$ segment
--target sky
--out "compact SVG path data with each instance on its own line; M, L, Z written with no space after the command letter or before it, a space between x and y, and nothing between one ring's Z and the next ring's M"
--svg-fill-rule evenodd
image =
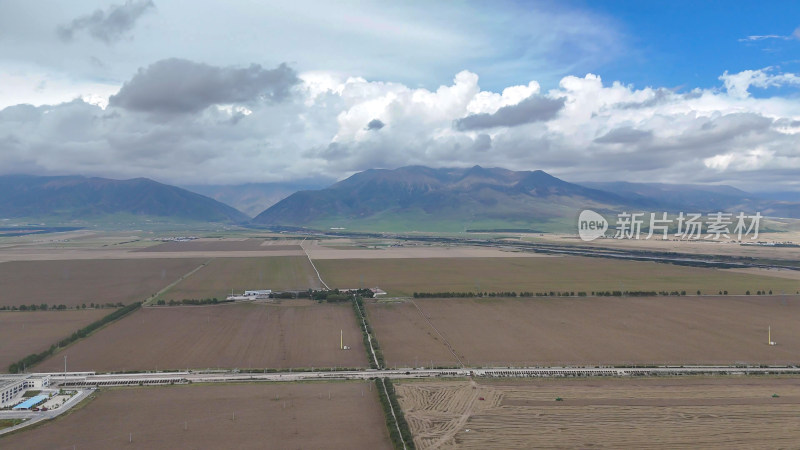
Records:
M543 170L569 181L613 181L728 184L752 191L800 191L800 1L554 1L340 2L231 0L223 3L204 0L0 0L0 174L81 175L120 178L146 177L181 185L275 182L303 179L340 179L365 169L423 165L435 167L503 167L518 170Z

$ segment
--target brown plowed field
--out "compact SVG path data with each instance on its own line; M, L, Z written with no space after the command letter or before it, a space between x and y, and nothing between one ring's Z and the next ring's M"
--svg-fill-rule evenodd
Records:
M368 287L380 286L391 296L409 296L416 292L507 292L592 291L635 290L656 291L686 291L693 294L698 290L708 295L726 289L729 294L743 294L747 291L771 290L775 293L796 293L800 288L800 283L796 280L730 272L725 270L681 266L658 263L569 256L561 257L390 259L362 259L314 260L324 280L332 287L348 288L362 285ZM445 251L439 250L439 254L446 255Z
M447 342L465 365L495 366L631 364L736 363L800 363L800 296L739 296L636 297L488 299L422 299L401 303L369 303L366 309L389 366L435 365L454 365L458 362L448 349ZM767 346L769 325L777 345Z
M759 448L794 448L798 443L797 410L800 405L800 378L746 377L689 377L681 378L620 379L614 378L507 380L472 382L408 382L394 384L418 449L441 448L667 448L740 449Z
M146 449L246 449L278 448L285 449L392 449L376 391L363 382L334 382L330 383L276 383L225 385L204 385L114 389L93 394L97 397L77 410L39 427L6 437L0 437L0 447L26 449L105 449L115 448Z
M45 371L63 370L63 355L68 356L70 370L77 371L91 370L101 372L111 371L202 368L284 368L317 367L365 367L367 363L361 335L350 304L314 304L310 306L289 306L290 300L281 305L247 304L232 304L202 307L189 306L144 308L70 346L36 366L36 370ZM340 330L343 330L345 343L352 350L340 350Z
M76 331L114 311L114 309L88 309L86 310L15 312L5 311L0 313L0 372L6 372L9 365L33 353L38 353L47 349L58 341L69 336Z
M261 258L215 258L209 264L187 278L160 296L164 300L171 300L215 298L223 299L233 291L240 294L245 290L270 289L274 291L318 289L322 287L307 257L303 256L281 256Z
M137 250L135 252L188 252L195 251L199 252L218 251L226 252L231 251L254 251L303 250L299 245L288 245L273 241L268 241L261 239L228 239L226 240L197 240L182 242L168 242Z
M144 300L202 264L204 259L144 259L138 260L113 259L107 260L16 261L3 263L0 269L0 306L24 305L45 303L52 306L62 304L69 306L94 303L121 302L126 304Z

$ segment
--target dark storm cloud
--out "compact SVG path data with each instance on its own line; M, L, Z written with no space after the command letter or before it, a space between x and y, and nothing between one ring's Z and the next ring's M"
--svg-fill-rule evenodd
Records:
M594 143L613 144L619 143L624 144L630 144L651 139L653 135L651 131L645 131L626 126L614 129L602 136L594 139Z
M463 131L496 127L511 127L524 124L552 119L564 106L566 98L551 99L539 96L531 96L515 105L501 107L494 114L479 114L471 115L455 121L454 125L456 129Z
M369 130L378 130L382 129L385 125L381 120L377 119L373 119L367 124L366 129Z
M118 93L109 98L109 105L136 111L174 114L198 112L213 104L243 103L260 99L278 102L289 96L290 88L299 81L295 71L283 63L272 70L265 69L256 63L246 68L218 67L174 58L159 61L139 71L132 79L125 83Z
M76 18L67 25L59 26L56 31L59 37L64 41L72 41L76 32L87 31L91 37L107 43L111 43L120 39L127 32L132 30L139 18L150 9L156 8L152 0L128 1L121 5L112 5L105 11L98 9L90 14Z

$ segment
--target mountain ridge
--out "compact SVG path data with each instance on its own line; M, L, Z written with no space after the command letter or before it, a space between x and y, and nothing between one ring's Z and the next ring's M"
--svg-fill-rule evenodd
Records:
M566 229L573 227L578 214L583 208L610 214L623 211L675 212L682 211L703 213L739 210L751 212L759 211L779 216L800 218L800 203L768 201L726 185L675 185L652 183L570 183L540 170L517 171L501 168L484 168L478 165L468 168L432 168L424 166L407 166L394 169L369 169L355 174L324 189L299 191L278 202L255 217L252 222L261 225L321 228L332 227L391 229L410 226L419 231L456 231L475 228Z
M250 218L234 208L199 194L142 177L125 180L118 180L96 177L73 176L2 175L0 179L0 216L7 218L30 217L56 217L64 219L90 219L117 214L128 214L144 217L165 217L196 221L219 222L244 222Z

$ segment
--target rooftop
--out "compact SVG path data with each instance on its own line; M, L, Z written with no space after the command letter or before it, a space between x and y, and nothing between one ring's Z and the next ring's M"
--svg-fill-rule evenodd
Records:
M28 409L47 399L49 397L46 395L36 395L17 405L13 408L14 410L21 409Z
M6 388L8 386L23 380L27 378L27 375L18 376L10 375L4 375L0 377L0 389Z

